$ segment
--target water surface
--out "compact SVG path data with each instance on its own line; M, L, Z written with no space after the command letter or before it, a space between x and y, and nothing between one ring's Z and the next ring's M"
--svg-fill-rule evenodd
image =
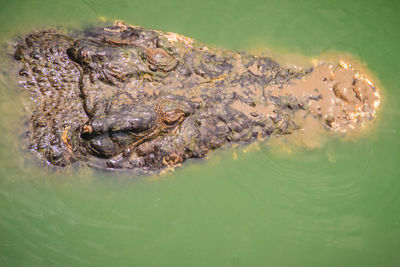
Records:
M0 10L0 41L4 42L34 29L59 25L69 28L78 28L95 22L100 18L124 20L129 23L183 34L214 46L240 50L258 49L314 57L327 51L340 51L349 53L362 62L380 82L383 100L374 128L356 140L329 140L324 146L311 150L294 148L289 145L271 146L267 143L219 151L202 161L191 161L169 175L140 178L132 177L127 173L105 173L81 166L60 170L52 169L32 158L21 143L22 123L26 100L5 76L0 74L0 125L1 129L0 148L0 266L400 266L400 232L400 105L400 54L398 50L400 42L400 5L394 1L323 1L319 0L289 1L177 1L144 1L44 0L40 1L6 1Z

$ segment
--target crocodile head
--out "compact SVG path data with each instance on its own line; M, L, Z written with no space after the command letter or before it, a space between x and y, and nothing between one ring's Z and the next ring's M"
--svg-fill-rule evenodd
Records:
M261 116L249 118L239 111L231 107L231 102L240 97L235 90L227 91L223 83L227 83L227 77L231 76L233 67L232 58L225 56L217 56L210 51L204 53L188 38L163 33L123 24L117 24L113 27L96 29L86 33L86 38L75 41L67 50L68 57L80 70L81 75L79 80L80 96L88 120L81 125L79 130L72 130L68 139L71 146L91 164L103 168L124 168L148 170L158 169L170 165L176 165L188 158L197 158L204 157L208 151L219 147L230 141L246 141L268 135L272 130L267 126L266 118ZM277 67L272 61L268 61L271 67ZM175 38L182 39L173 44ZM226 81L219 81L221 76Z
M83 161L93 166L106 169L131 169L148 172L179 164L187 159L204 157L209 151L220 147L229 142L249 142L267 137L274 132L279 135L290 134L302 127L301 122L305 117L311 116L324 123L325 127L334 130L342 130L346 127L354 127L365 118L372 118L379 103L379 97L372 84L347 65L340 66L322 65L315 69L286 69L268 57L250 55L245 53L212 48L181 35L146 29L117 22L114 26L91 29L83 33L65 34L50 30L32 33L17 44L14 57L22 66L19 71L21 83L30 93L35 105L28 128L29 147L42 155L52 164L62 166L78 161Z

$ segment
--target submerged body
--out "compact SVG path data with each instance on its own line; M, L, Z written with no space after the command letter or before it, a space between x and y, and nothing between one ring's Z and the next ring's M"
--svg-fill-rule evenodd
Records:
M51 164L63 166L82 160L92 166L108 169L133 169L146 173L177 165L189 158L202 158L210 151L229 143L250 142L266 138L273 134L286 135L302 129L302 123L306 117L318 121L328 130L339 131L357 127L362 122L373 118L379 102L379 96L371 82L347 64L321 64L305 70L284 68L268 57L250 55L246 53L211 48L181 35L146 29L118 22L110 27L92 29L83 33L65 34L50 30L32 33L16 45L14 59L18 62L22 86L28 90L35 104L34 110L28 124L29 148L38 152Z

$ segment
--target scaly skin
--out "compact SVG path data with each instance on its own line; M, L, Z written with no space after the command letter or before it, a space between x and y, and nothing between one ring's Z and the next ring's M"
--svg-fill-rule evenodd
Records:
M189 158L203 158L208 152L231 142L235 143L250 142L268 137L272 134L289 134L300 128L295 119L297 113L315 116L329 129L337 129L345 125L353 126L365 117L370 118L374 115L373 99L362 99L362 93L375 88L354 87L350 94L335 81L332 75L339 67L335 66L326 82L332 85L332 99L346 108L350 105L353 113L361 106L367 114L358 120L350 119L351 112L336 114L330 109L324 110L314 105L324 97L318 90L290 93L279 93L313 73L313 68L306 70L295 70L285 69L268 57L250 55L246 53L212 48L180 35L141 28L118 22L112 26L104 28L95 28L82 33L67 35L51 29L32 33L16 45L14 57L20 65L19 73L24 88L29 91L36 106L28 124L29 148L38 152L52 165L65 166L77 161L83 161L92 166L108 169L131 169L146 173L177 165ZM353 77L353 87L359 79Z

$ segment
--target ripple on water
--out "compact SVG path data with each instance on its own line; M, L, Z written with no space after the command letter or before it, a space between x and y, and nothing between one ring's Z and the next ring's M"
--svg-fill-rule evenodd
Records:
M237 167L244 173L249 173L251 183L256 185L246 187L249 194L254 196L253 200L264 207L257 218L270 225L285 225L287 231L285 235L296 242L320 243L322 242L328 246L342 247L347 246L359 247L362 242L358 237L362 230L372 225L365 218L360 206L366 197L366 188L371 182L368 174L374 166L375 153L373 144L367 140L357 142L333 140L323 148L311 150L292 150L291 153L264 145L260 150L256 151L245 160L249 164ZM242 186L247 183L242 181ZM239 156L239 160L244 158Z

